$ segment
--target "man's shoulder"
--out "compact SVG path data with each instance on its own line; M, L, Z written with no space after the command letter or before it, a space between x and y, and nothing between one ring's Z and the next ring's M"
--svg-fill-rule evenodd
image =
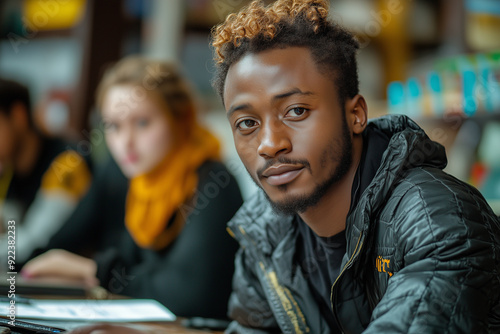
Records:
M53 137L48 137L42 136L43 148L42 147L44 157L48 160L51 161L57 158L61 154L67 152L73 152L79 156L80 158L84 159L87 164L90 164L90 151L86 148L85 153L78 144L71 141L65 140L61 138Z
M404 230L407 226L407 222L414 224L421 221L426 227L443 229L447 227L460 225L467 230L474 224L470 222L482 222L483 227L486 220L496 221L498 220L480 192L472 186L437 168L429 167L419 167L410 170L395 186L383 209L382 219L393 222L395 228ZM491 226L498 229L498 225L494 224Z
M265 196L261 190L257 190L254 194L247 199L245 201L241 207L230 222L229 221L229 226L238 226L249 227L255 225L262 227L274 218L274 213L272 209Z
M246 200L242 206L228 224L228 226L235 235L236 238L241 242L244 234L255 240L266 240L272 243L280 240L290 229L293 220L293 216L287 216L276 213L272 208L268 200L262 190L257 190L251 197Z
M439 168L428 166L422 166L407 170L405 174L395 186L395 191L401 196L416 196L424 201L429 198L438 197L444 199L450 197L456 199L462 199L482 197L478 190L471 185L447 173ZM440 202L435 202L435 205L440 205Z
M41 182L41 190L45 192L58 191L62 191L74 197L78 198L84 194L90 184L91 178L91 171L89 158L76 150L75 146L68 143L60 139L46 139L44 142L44 151L47 167L43 174Z

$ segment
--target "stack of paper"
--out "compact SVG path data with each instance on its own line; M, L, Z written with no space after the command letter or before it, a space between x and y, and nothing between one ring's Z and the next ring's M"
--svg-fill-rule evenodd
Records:
M64 320L77 321L106 322L137 322L160 321L172 321L176 319L175 315L169 310L157 301L150 299L131 299L109 300L42 300L30 299L28 303L16 303L16 319ZM0 314L8 314L10 305L6 302L0 302Z

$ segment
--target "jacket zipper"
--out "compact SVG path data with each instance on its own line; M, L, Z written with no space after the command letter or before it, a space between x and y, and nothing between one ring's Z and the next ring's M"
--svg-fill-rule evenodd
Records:
M337 314L334 308L333 296L334 288L338 281L345 271L350 265L360 252L363 245L363 241L361 241L362 237L362 233L360 233L355 249L353 253L348 261L344 266L342 270L336 279L331 288L331 294L330 298L331 304L331 308L338 325L339 327L343 334L345 332L344 331L340 322Z
M297 319L301 319L307 333L310 331L308 327L302 312L296 301L290 293L288 293L289 299L296 308L296 312L295 310L294 313L297 317ZM246 239L254 245L256 244L248 235L242 226L238 226L240 232L244 237ZM267 277L266 271L266 267L262 261L259 261L259 264L267 280L270 281L270 277ZM237 241L234 231L230 228L226 227L227 232ZM277 295L280 295L276 287L270 282L274 289ZM290 319L291 323L291 327L293 328L295 327L292 320ZM283 306L283 303L278 296L278 300Z

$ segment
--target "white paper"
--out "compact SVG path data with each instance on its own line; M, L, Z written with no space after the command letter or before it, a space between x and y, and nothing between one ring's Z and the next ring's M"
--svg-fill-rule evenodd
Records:
M41 300L31 299L30 304L26 304L16 303L16 319L31 319L85 321L127 322L168 321L172 321L176 319L175 315L163 305L156 301L151 299L96 300ZM1 314L9 314L9 303L2 302L0 305Z

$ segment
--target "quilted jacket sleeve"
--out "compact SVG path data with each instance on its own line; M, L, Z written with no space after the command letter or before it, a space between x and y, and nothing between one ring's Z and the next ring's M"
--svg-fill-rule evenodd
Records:
M226 334L252 334L279 333L280 331L263 291L258 279L254 274L252 269L254 264L251 258L247 256L244 248L240 248L236 255L235 266L235 273L233 277L233 292L230 298L229 305L229 317L234 320L226 330Z
M500 223L479 193L474 189L452 178L444 178L438 181L429 174L423 177L406 179L394 192L398 195L391 198L381 219L386 219L393 222L395 236L398 241L396 256L399 260L395 274L389 279L386 292L374 310L371 322L364 333L500 333L500 278L499 274L500 254Z

